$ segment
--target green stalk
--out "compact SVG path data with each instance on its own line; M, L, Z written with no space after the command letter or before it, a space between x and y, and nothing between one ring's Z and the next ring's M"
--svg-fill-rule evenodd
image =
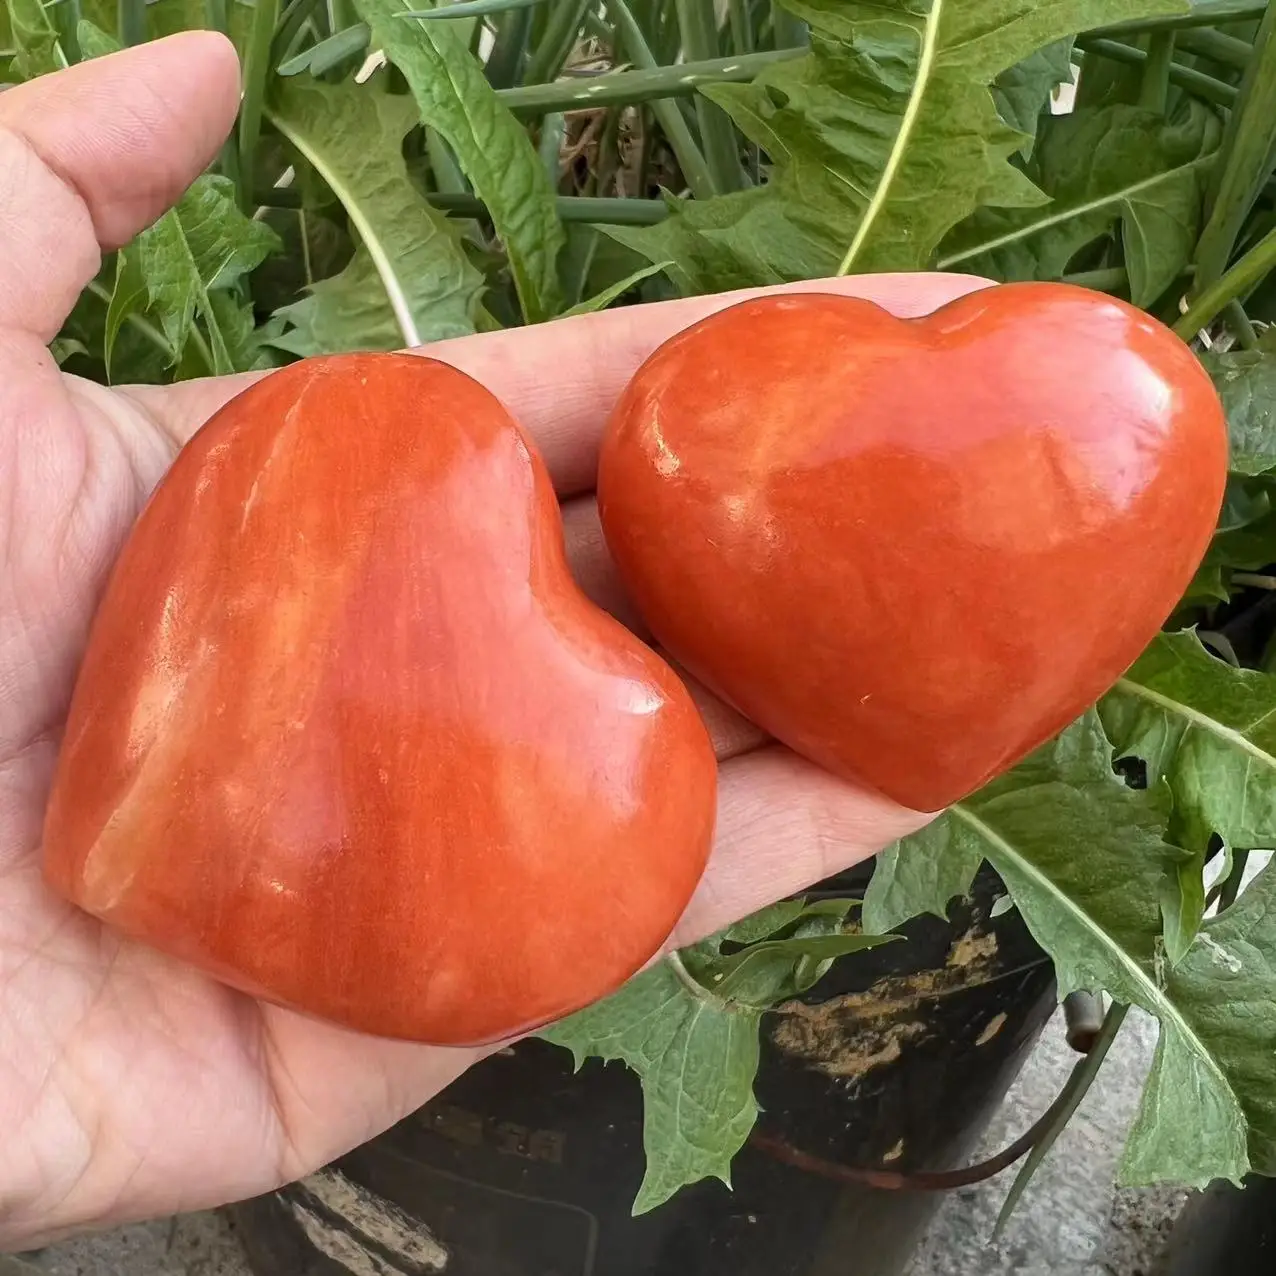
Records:
M554 0L544 35L528 62L524 79L525 85L547 84L557 78L570 54L586 12L595 0Z
M1207 28L1188 28L1177 32L1177 46L1184 51L1202 56L1222 65L1243 69L1249 64L1254 52L1253 46L1245 40Z
M776 48L805 48L809 41L809 35L804 22L783 8L778 0L771 0L771 18L774 44Z
M542 119L538 148L541 161L549 179L552 190L557 190L559 185L562 148L565 136L565 119L561 113L549 113Z
M352 0L327 0L327 6L329 18L329 31L334 34L358 25L360 18Z
M744 185L740 159L740 145L733 124L723 110L701 94L695 96L696 116L705 156L717 190L723 192L741 189ZM683 48L688 58L694 61L711 60L719 55L719 45L713 5L701 0L676 0Z
M633 104L694 93L700 84L748 82L769 65L804 55L804 49L781 49L701 62L658 67L652 70L625 71L561 81L549 84L537 83L500 91L497 96L517 115L528 116L554 111L571 111L602 105Z
M1190 340L1217 317L1232 300L1244 296L1276 266L1276 230L1272 230L1214 283L1202 291L1191 303L1188 310L1174 325L1174 331L1185 340Z
M252 187L256 150L260 135L263 108L269 79L273 72L272 51L275 32L279 17L279 0L256 0L245 58L238 136L241 202L246 209Z
M1206 223L1197 245L1195 257L1195 291L1200 291L1215 282L1225 269L1247 216L1276 165L1276 6L1272 6L1263 18L1255 43L1254 52L1242 80L1236 103L1225 128L1206 195Z
M229 20L229 9L228 0L204 0L204 12L209 28L228 36L230 29Z
M364 52L367 48L371 38L370 28L364 23L356 23L352 26L341 29L295 56L280 64L277 69L279 75L286 77L309 71L314 77L320 77L347 60Z
M565 222L579 222L618 225L651 225L663 220L669 215L669 208L663 200L634 198L559 196L555 199L558 216ZM431 205L452 215L473 217L485 215L486 209L481 200L474 196L439 192L428 192L425 197Z
M663 99L654 102L652 109L678 161L692 194L699 199L709 198L721 192L704 154L696 142L676 103ZM649 72L661 70L647 45L640 27L625 0L609 0L609 10L630 61L640 68Z
M531 26L532 12L530 8L524 7L504 14L498 29L498 33L485 67L486 76L494 88L505 88L516 84L525 59Z
M288 58L304 26L319 3L319 0L290 0L283 12L276 35L272 41L269 65L274 66Z
M1170 82L1207 101L1230 107L1236 101L1237 89L1232 86L1196 70L1172 62L1168 73ZM1076 46L1088 53L1133 65L1141 65L1148 60L1148 53L1116 40L1085 35L1077 38Z
M1236 337L1238 342L1243 349L1250 350L1258 349L1259 343L1258 334L1239 299L1234 299L1228 303L1223 312L1227 325Z
M73 64L81 60L81 52L78 39L78 25L82 16L79 0L57 0L57 2L46 6L46 10L50 15L51 21L57 32L58 40L68 62Z
M1069 274L1062 277L1063 282L1097 291L1110 292L1128 287L1128 273L1125 267L1117 266Z
M468 18L528 9L545 2L545 0L454 0L453 3L438 4L430 8L403 12L400 17L430 20L450 20Z
M146 42L146 21L145 0L118 0L117 9L117 31L121 43L127 46L138 45Z
M748 0L730 0L728 13L733 51L737 53L749 53L755 49L753 28Z
M1002 1206L994 1227L993 1238L999 1237L1035 1171L1045 1159L1059 1134L1066 1126L1090 1088L1119 1032L1129 1007L1115 1002L1110 1006L1097 1036L1086 1055L1075 1066L1057 1102L1061 1105L1049 1127L1035 1143L1019 1170Z
M1153 31L1172 29L1176 30L1197 27L1210 27L1262 18L1267 9L1267 0L1201 0L1185 12L1171 15L1160 15L1091 29L1086 36L1129 36Z
M1175 44L1175 31L1157 31L1151 35L1146 60L1143 67L1138 105L1164 115L1168 98L1169 78Z

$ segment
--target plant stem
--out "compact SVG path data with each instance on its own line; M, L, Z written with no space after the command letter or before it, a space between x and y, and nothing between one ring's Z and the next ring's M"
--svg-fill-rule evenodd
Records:
M1246 219L1276 163L1276 5L1265 14L1256 39L1253 56L1243 77L1236 103L1225 128L1206 193L1206 223L1197 245L1195 257L1195 291L1200 291L1215 282L1225 269Z
M82 15L79 0L61 0L57 3L47 6L51 13L51 19L58 33L58 40L69 63L80 62L81 56L78 39L78 25Z
M1157 31L1150 36L1147 59L1144 64L1140 86L1139 106L1164 115L1168 96L1169 80L1175 44L1175 31Z
M733 50L737 53L748 53L754 50L754 37L748 0L729 0L729 25Z
M652 109L677 159L683 175L693 195L699 199L705 199L721 192L707 161L676 104L665 99L653 102ZM609 0L608 8L630 61L643 70L650 72L660 70L638 24L625 0Z
M271 52L279 16L279 0L256 0L245 61L238 136L241 205L247 209L252 188L256 150L260 134L263 108L268 82L273 72Z
M743 185L739 142L732 122L723 110L700 93L694 99L697 120L705 156L717 190L723 192L741 189ZM694 61L708 61L719 55L718 38L713 5L701 0L676 0L683 47L687 57Z
M540 159L550 181L551 189L558 190L560 178L561 153L565 135L565 121L562 113L549 113L542 119L538 148Z
M809 38L804 22L782 8L778 0L771 0L771 18L774 44L776 48L806 48Z
M525 75L525 85L548 84L559 75L573 47L586 12L591 6L592 0L554 0L544 35L528 62Z
M1245 572L1234 572L1231 578L1233 583L1269 591L1276 591L1276 576Z
M1185 340L1190 340L1216 318L1229 302L1246 294L1276 265L1276 230L1272 230L1220 278L1192 301L1187 311L1174 325L1174 331Z
M703 83L735 83L749 81L771 64L802 56L805 49L780 49L701 62L658 67L650 70L623 71L547 83L537 83L500 91L497 96L517 115L528 116L554 111L571 111L603 105L632 104L691 94Z
M1234 849L1231 871L1221 886L1218 902L1218 908L1220 912L1234 904L1241 888L1248 861L1249 849Z
M517 83L525 58L533 15L530 8L524 7L504 14L498 29L498 34L485 67L486 76L495 89L504 88Z
M1248 65L1253 54L1253 46L1245 40L1206 28L1186 28L1177 33L1177 44L1182 50L1208 58L1222 65L1243 68Z
M1048 1154L1059 1134L1066 1126L1090 1088L1119 1032L1128 1011L1128 1006L1114 1002L1109 1008L1092 1046L1083 1059L1077 1062L1052 1110L1053 1118L1048 1127L1042 1131L1017 1174L1001 1208L993 1232L994 1238L999 1237L1032 1176Z
M664 220L670 211L664 201L632 198L557 196L556 206L559 217L565 222L597 223L615 225L650 225ZM431 205L452 215L473 217L486 215L486 208L478 197L430 191L425 197Z
M162 332L140 314L130 314L124 319L171 361L175 358L172 347ZM86 289L109 306L112 298L111 291L96 280L90 280Z
M1188 12L1171 15L1163 15L1095 28L1085 34L1089 36L1125 36L1160 30L1212 26L1261 18L1268 8L1267 0L1205 0L1194 4Z
M1239 299L1234 299L1228 303L1223 312L1227 325L1243 349L1252 350L1257 349L1259 345L1258 334Z
M1236 88L1196 70L1172 62L1168 73L1170 82L1203 99L1229 108L1235 101L1238 92ZM1141 65L1148 59L1148 53L1116 40L1085 35L1077 38L1076 46L1086 52L1132 65Z
M146 23L145 0L118 0L117 9L117 33L122 44L129 46L141 44L146 41Z

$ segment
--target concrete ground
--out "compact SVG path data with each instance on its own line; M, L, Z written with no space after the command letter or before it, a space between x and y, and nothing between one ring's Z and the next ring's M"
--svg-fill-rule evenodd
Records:
M911 1276L1151 1276L1150 1265L1185 1196L1177 1192L1114 1192L1112 1184L1122 1134L1132 1118L1155 1042L1155 1023L1132 1012L1096 1084L1035 1179L1002 1240L990 1245L991 1228L1014 1171L988 1184L954 1193L946 1200L915 1261ZM11 1273L0 1258L0 1276L45 1272L46 1276L250 1276L232 1231L220 1214L208 1213L136 1226L27 1254ZM1056 1016L987 1133L983 1151L990 1154L1014 1140L1051 1101L1077 1057L1065 1044L1061 1020Z

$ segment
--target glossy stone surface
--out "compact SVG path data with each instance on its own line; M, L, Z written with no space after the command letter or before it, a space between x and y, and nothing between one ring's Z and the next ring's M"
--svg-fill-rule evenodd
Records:
M45 831L46 873L57 890L102 919L253 994L373 1033L447 1044L493 1041L567 1013L618 986L664 943L699 879L710 847L717 781L712 743L683 685L659 658L581 594L567 572L557 503L541 461L498 401L467 376L434 361L402 354L312 360L275 373L226 406L182 452L129 538L97 615L71 710Z
M1207 546L1221 503L1228 451L1222 410L1206 375L1183 342L1142 312L1100 294L1057 284L1015 284L972 293L919 320L899 320L866 301L830 295L780 296L748 301L718 313L667 342L641 367L616 408L602 449L598 491L603 530L623 578L654 634L676 659L755 722L810 759L919 810L939 810L1011 765L1083 711L1128 667L1172 611Z

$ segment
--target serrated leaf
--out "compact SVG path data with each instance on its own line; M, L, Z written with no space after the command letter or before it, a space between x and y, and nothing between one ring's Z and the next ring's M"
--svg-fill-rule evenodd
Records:
M1198 1182L1245 1173L1245 1116L1238 1101L1225 1048L1198 1032L1193 1007L1179 998L1177 972L1195 962L1199 935L1178 969L1168 971L1158 951L1161 930L1158 897L1170 851L1159 837L1166 817L1161 785L1131 790L1112 772L1112 750L1093 711L1019 766L951 812L983 840L986 856L1009 889L1028 928L1053 960L1061 997L1077 989L1107 992L1117 1001L1141 1006L1159 1019L1162 1034L1143 1103L1136 1163L1148 1174Z
M355 0L357 11L373 32L373 41L406 78L419 109L421 121L444 137L487 209L504 246L525 318L532 323L551 318L563 308L556 259L565 239L549 179L524 128L499 99L452 23L405 19L402 15L415 7L411 0Z
M653 1209L685 1185L713 1176L730 1185L730 1163L753 1127L758 1109L752 1088L759 1057L759 1012L727 1005L709 995L696 994L689 980L666 959L629 982L620 992L540 1032L543 1038L573 1051L578 1069L587 1057L624 1061L641 1078L644 1100L644 1145L647 1167L632 1210L637 1215Z
M1149 785L1164 780L1174 797L1174 840L1202 856L1213 833L1235 849L1276 846L1276 676L1237 668L1210 655L1192 632L1160 634L1100 704L1101 718L1119 757L1139 757L1147 767Z
M278 245L274 233L265 225L245 217L235 204L232 183L218 176L205 175L196 180L176 207L137 237L133 249L146 282L150 308L158 318L175 356L182 355L191 336L196 312L207 326L213 372L224 375L235 370L209 300L210 289L230 287L262 261Z
M299 79L285 84L269 106L267 117L323 178L344 206L361 239L354 259L338 277L317 283L308 297L277 312L295 327L274 343L302 355L355 350L389 350L472 333L484 279L462 252L458 227L427 203L409 179L402 152L403 138L417 121L411 101L350 83L334 86Z
M929 913L945 920L952 900L967 894L984 856L978 838L972 838L961 824L943 815L919 831L893 844L879 854L865 895L861 917L863 929L870 934L886 934L914 917Z
M1158 113L1121 105L1051 117L1042 129L1029 173L1050 198L1050 203L1029 210L982 209L947 237L939 255L941 269L960 268L1003 281L1059 278L1079 250L1120 227L1133 301L1144 306L1159 297L1189 262L1200 226L1206 164L1220 137L1216 117L1199 105L1185 120L1169 123Z
M21 80L29 80L65 67L69 64L60 44L56 30L41 0L4 0L9 24L9 38L15 51L10 70Z
M1020 152L1026 156L1031 150L1041 116L1047 109L1054 91L1060 85L1070 81L1072 74L1071 58L1073 39L1069 36L1037 50L999 74L992 85L992 94L1000 117L1007 125L1028 136Z
M1221 354L1205 352L1200 358L1213 380L1226 414L1230 443L1229 467L1234 474L1251 476L1276 469L1276 351L1260 349L1233 351Z
M1146 1091L1127 1143L1120 1169L1120 1182L1130 1185L1172 1181L1203 1188L1213 1176L1239 1181L1249 1168L1266 1175L1276 1174L1276 1008L1271 991L1276 985L1276 871L1268 864L1232 906L1205 925L1184 960L1168 976L1165 995L1175 1005L1181 1025L1171 1037L1162 1036ZM1193 1088L1194 1070L1178 1062L1184 1056L1191 1060L1208 1055L1214 1066L1205 1086ZM1202 1155L1202 1144L1232 1146L1231 1164Z
M607 233L653 261L672 259L671 275L684 291L707 291L843 273L927 268L947 231L983 205L1023 209L1045 198L1009 160L1027 139L1001 119L989 86L998 75L1043 47L1091 25L1183 8L1177 0L1049 0L908 0L885 9L871 0L785 0L785 6L809 24L810 54L769 67L750 85L718 85L702 88L772 160L770 180L764 188L678 205L673 216L652 228L607 228Z

